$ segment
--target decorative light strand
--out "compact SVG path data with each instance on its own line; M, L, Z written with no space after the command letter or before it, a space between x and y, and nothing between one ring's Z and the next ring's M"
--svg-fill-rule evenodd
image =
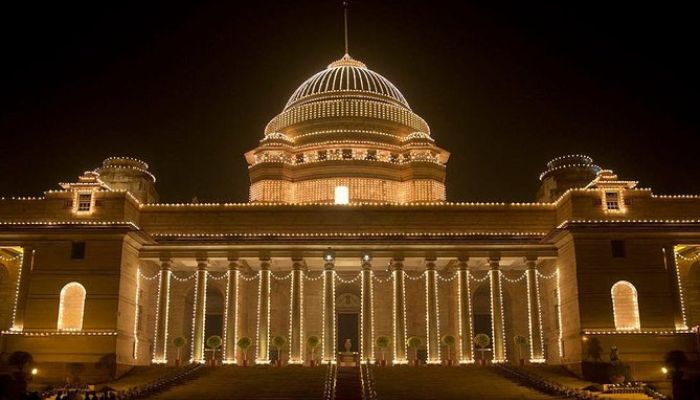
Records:
M10 330L13 331L23 331L23 325L18 327L16 319L19 299L20 295L22 280L22 276L24 265L24 255L25 251L23 247L22 252L21 251L17 271L17 278L15 288L14 299L14 303L12 313L12 322ZM32 250L32 255L29 257L33 257L34 250Z

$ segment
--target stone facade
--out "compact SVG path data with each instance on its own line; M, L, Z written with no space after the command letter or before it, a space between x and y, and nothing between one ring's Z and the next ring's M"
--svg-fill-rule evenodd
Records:
M605 350L615 344L637 379L658 380L663 353L679 348L697 358L697 327L700 323L700 196L659 196L594 165L587 156L566 156L549 162L535 203L457 203L444 201L444 165L448 154L434 145L424 120L412 113L396 88L385 85L369 94L339 86L332 94L299 88L284 111L269 125L260 147L246 156L251 164L251 203L160 204L147 163L129 158L109 158L101 167L38 198L3 198L0 203L0 314L2 352L31 351L47 379L64 376L66 362L98 364L115 354L119 372L136 365L203 361L210 356L204 341L212 335L222 336L224 345L217 355L225 363L242 363L245 354L234 345L243 336L252 340L246 359L263 365L276 357L294 363L308 363L312 356L306 340L312 335L322 339L314 359L335 362L349 337L355 359L371 362L385 357L392 364L407 363L416 353L430 363L446 362L472 363L481 356L471 341L476 334L486 333L493 342L485 356L495 362L523 360L567 365L576 371L587 357L587 343L596 338ZM326 131L348 129L347 139L363 146L361 159L343 158L315 161L310 168L297 156L299 149L331 150L333 140L294 143L315 124L296 108L329 100L354 102L361 94L382 107L398 107L403 111L375 116L323 114L318 122ZM622 280L635 287L639 329L627 330L616 327L611 287ZM63 286L77 281L86 293L79 329L58 330L58 311L71 302L60 297ZM432 182L428 197L365 191L350 181L372 177L387 185ZM381 163L366 154L413 140L433 158ZM290 196L288 186L320 179L331 185L306 198ZM259 182L279 181L281 191L268 199L253 195ZM392 131L371 140L353 135L362 123ZM338 183L349 186L349 204L335 204L330 190ZM271 341L274 336L287 337L287 345L277 354ZM283 161L263 155L273 148L286 149ZM407 339L416 335L423 343L418 349L407 348ZM335 66L366 68L348 57ZM444 334L456 337L454 349L441 344ZM386 350L376 346L380 335L391 339ZM187 338L185 347L175 348L175 337ZM88 376L105 375L100 368L88 368ZM515 335L527 338L525 346L515 345ZM421 135L409 130L416 126L425 128ZM357 193L374 193L368 199Z

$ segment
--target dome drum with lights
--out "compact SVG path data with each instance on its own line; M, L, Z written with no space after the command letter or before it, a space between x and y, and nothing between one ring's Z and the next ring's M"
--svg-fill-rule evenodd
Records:
M450 154L435 145L426 122L412 111L404 96L390 81L349 56L345 56L308 79L293 93L283 111L268 124L259 146L246 154L251 182L250 201L255 202L313 203L338 202L338 192L347 193L347 198L341 201L401 203L445 200L445 166Z

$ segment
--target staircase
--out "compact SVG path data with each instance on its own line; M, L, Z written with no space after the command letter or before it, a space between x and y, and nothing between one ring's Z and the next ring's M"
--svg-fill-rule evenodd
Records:
M335 388L335 400L355 400L362 399L362 382L360 376L360 369L357 367L338 367Z

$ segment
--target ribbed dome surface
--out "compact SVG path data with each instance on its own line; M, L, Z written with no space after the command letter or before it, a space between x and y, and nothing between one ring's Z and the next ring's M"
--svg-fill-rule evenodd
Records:
M381 75L369 69L361 62L353 59L346 54L343 58L330 64L328 68L315 74L304 82L292 95L286 105L284 110L310 99L318 95L327 94L354 93L378 96L401 105L409 109L410 107L403 95L392 83Z

